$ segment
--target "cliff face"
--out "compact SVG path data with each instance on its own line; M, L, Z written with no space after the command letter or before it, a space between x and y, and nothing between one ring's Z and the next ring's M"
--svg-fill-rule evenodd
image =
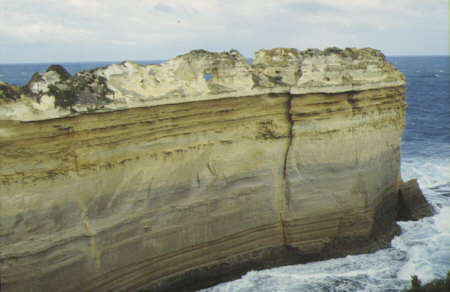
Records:
M405 113L403 75L387 63L380 52L372 49L316 50L275 49L258 51L251 65L238 52L218 53L195 51L160 64L144 66L127 62L69 76L63 68L55 66L43 74L36 74L24 89L0 83L0 280L3 291L133 291L140 289L161 290L198 283L207 284L250 268L298 262L370 250L386 244L392 234L399 187L400 145Z

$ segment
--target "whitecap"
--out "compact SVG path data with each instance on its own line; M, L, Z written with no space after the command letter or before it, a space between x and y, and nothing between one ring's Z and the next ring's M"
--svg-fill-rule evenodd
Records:
M402 177L405 181L413 178L417 178L420 185L423 189L432 190L438 186L444 186L449 183L450 165L450 158L435 157L413 157L411 158L406 158L402 160L401 169Z
M450 165L448 157L443 150L442 157L434 156L421 156L409 157L402 160L402 177L406 180L412 178L417 178L420 186L427 200L434 205L435 209L438 213L432 217L424 218L418 221L399 222L403 233L392 240L392 246L397 249L407 252L408 256L408 260L404 266L398 272L397 277L402 280L408 280L412 275L416 275L425 283L437 278L443 278L450 269L450 185L449 181Z
M442 207L437 215L417 221L398 222L402 229L402 234L394 238L392 242L392 247L405 251L408 255L408 261L402 266L397 275L400 280L409 280L412 275L417 275L422 282L426 283L436 278L441 278L445 276L450 267L450 207Z

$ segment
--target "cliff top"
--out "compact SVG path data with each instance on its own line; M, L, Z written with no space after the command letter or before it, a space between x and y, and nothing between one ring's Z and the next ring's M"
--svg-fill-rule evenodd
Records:
M360 49L348 48L344 50L336 48L329 48L322 51L317 49L300 50L287 48L277 48L269 50L262 49L256 52L252 63L248 63L246 58L235 50L219 53L202 50L195 50L157 65L142 65L127 61L122 63L80 72L72 76L60 65L51 65L45 73L35 73L28 83L22 87L0 82L0 120L32 121L63 117L83 113L113 111L130 108L234 97L251 96L272 93L304 94L309 93L332 93L362 90L405 85L404 75L388 63L380 51L368 48Z

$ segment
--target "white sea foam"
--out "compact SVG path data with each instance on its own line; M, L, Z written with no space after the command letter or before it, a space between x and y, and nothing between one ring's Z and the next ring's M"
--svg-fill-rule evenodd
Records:
M248 273L240 279L229 283L224 283L212 288L203 290L206 292L223 292L256 291L266 292L273 291L374 291L380 291L380 285L385 290L407 287L407 281L403 281L396 278L396 273L407 259L406 253L392 248L379 251L375 253L371 254L352 256L307 264L282 267L257 272L253 271Z
M402 164L402 177L406 180L416 177L428 201L433 204L438 213L432 217L424 218L418 221L398 222L402 229L402 234L392 240L392 246L397 249L407 252L408 256L408 260L402 268L398 271L397 277L402 280L409 280L412 275L416 275L425 283L437 278L445 277L448 270L450 270L450 185L449 180L450 168L449 157L443 152L441 158L435 156L422 157L424 156L403 159Z
M450 206L450 154L446 151L441 151L441 157L434 157L430 156L426 157L422 157L406 158L402 160L402 178L406 181L413 178L417 178L419 184L429 202L433 204L436 208L440 208L443 206Z
M392 243L392 247L408 252L408 260L405 265L401 268L397 276L399 279L408 280L411 275L416 275L424 282L428 282L436 278L444 277L450 268L450 206L445 206L440 209L438 214L432 217L426 218L416 222L412 221L404 222L399 222L403 232L401 236L395 238Z
M450 165L450 158L448 157L443 158L443 157L436 158L428 157L417 157L413 158L407 158L402 161L402 176L405 181L412 178L417 178L421 187L425 189L429 189L437 186L444 185L449 183Z

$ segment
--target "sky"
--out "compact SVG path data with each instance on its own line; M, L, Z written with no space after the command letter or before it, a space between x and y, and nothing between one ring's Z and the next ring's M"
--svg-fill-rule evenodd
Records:
M247 57L252 57L254 52L262 48L289 47L298 49L335 47L370 47L382 50L387 56L404 55L449 55L448 26L449 0L229 0L36 0L0 0L0 63L113 61L134 60L165 60L188 52L194 49L204 49L212 51L226 51L236 49Z

